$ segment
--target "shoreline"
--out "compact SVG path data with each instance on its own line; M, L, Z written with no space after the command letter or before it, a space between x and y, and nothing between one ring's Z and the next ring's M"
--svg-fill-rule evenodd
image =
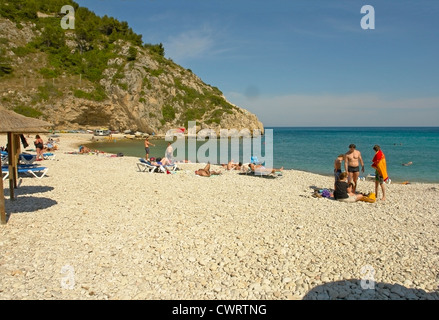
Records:
M402 184L414 184L418 183L429 184L435 184L439 183L439 181L431 180L410 180L390 177L391 179L391 183ZM329 172L325 173L303 169L288 168L284 170L292 170L306 172L308 173L321 175L325 177L333 177L333 173ZM112 141L104 141L107 139L105 138L98 141L89 141L86 145L92 149L95 148L91 145L94 143L109 143ZM116 137L118 141L133 141L133 139L126 138L125 138L120 133L120 136ZM365 173L361 175L360 174L360 178L364 178L366 180L373 180L375 178L369 176L369 174ZM156 137L155 140L165 141L163 136L163 138ZM136 158L138 158L142 156L124 155L129 156ZM116 151L108 151L116 154ZM138 139L134 139L134 141L137 140L142 140L142 138ZM219 163L215 165L220 165ZM370 171L375 171L374 169ZM79 143L78 146L79 148Z
M242 175L232 171L208 178L196 176L193 170L200 168L201 164L180 164L181 170L173 174L139 172L134 157L112 157L108 154L90 155L68 154L84 141L72 136L61 136L55 160L43 160L39 164L50 169L42 179L20 175L16 201L9 201L9 189L5 186L8 223L0 227L0 267L1 299L27 299L148 300L163 299L216 300L379 299L439 299L438 222L439 184L388 185L387 201L347 203L312 196L314 187L332 186L334 178L293 170L284 170L281 178L271 179ZM365 265L374 269L375 290L363 290L360 283ZM374 183L360 181L360 191L371 191ZM66 286L66 270L71 270L74 281L71 287Z
M91 134L69 133L57 133L60 137L67 142L68 146L71 150L68 151L78 151L80 145L90 146L92 144L98 142L110 143L112 141L104 141L108 139L107 136L94 136ZM327 174L315 172L307 170L291 169L285 169L283 170L302 172L306 173L319 175L326 178L333 178L333 174L329 173ZM408 181L408 184L430 184L432 185L439 184L439 181L422 181ZM119 141L123 140L126 141L131 141L134 139L125 138L125 134L118 133L120 134L114 134L113 137ZM402 179L391 179L391 183L398 184L405 184L406 180ZM0 145L6 145L6 135L0 135ZM48 134L40 134L45 142L51 134L47 133ZM130 157L137 160L140 157L136 156L124 155L124 157ZM118 152L111 152L101 151L105 154L112 154L116 155ZM369 178L365 175L364 177L366 181L374 181L373 179ZM152 140L165 140L157 136ZM29 145L32 145L29 143L32 139L32 135L28 140ZM93 141L92 139L93 137L98 140ZM141 140L144 138L136 139L137 140ZM214 165L220 166L218 163ZM201 166L204 163L200 163ZM151 135L150 139L153 137Z

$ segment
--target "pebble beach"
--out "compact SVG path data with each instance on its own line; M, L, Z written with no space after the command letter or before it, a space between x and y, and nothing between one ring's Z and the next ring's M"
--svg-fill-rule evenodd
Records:
M360 300L439 300L439 184L387 184L387 201L367 202L345 203L326 198L313 197L314 188L333 188L333 177L293 170L284 170L281 177L271 179L240 174L236 171L227 171L218 166L211 167L224 173L220 176L200 177L193 172L205 164L178 164L180 170L172 174L139 172L137 166L138 159L131 157L115 157L109 154L87 155L68 153L78 150L78 145L90 142L92 136L83 134L61 134L55 159L42 161L38 164L50 169L42 179L20 175L15 201L9 200L9 184L4 180L8 223L0 226L0 299L22 300L31 299L56 300L72 299L87 300L155 299L178 300L303 300ZM374 192L374 181L359 181L358 192ZM0 145L6 145L6 135L1 135Z

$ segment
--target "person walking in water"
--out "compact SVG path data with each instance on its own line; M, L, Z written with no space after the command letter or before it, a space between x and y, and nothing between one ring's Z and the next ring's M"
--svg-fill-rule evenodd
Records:
M359 169L360 163L362 167L361 172L364 173L364 164L361 153L360 151L356 150L356 145L354 144L350 144L349 147L349 151L344 155L345 167L345 171L348 172L348 182L352 182L354 186L354 187L352 191L354 193L356 192L358 177L359 179L360 167Z
M144 142L146 155L146 161L150 160L149 159L150 146L156 146L149 141L149 137L146 137Z

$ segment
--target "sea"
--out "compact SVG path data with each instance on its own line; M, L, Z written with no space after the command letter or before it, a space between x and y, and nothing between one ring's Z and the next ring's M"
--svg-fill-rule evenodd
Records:
M439 183L439 127L265 127L265 133L272 132L273 164L274 168L294 169L323 175L332 176L334 161L339 154L347 153L349 144L356 144L356 149L361 152L365 167L365 172L359 175L365 177L376 172L371 166L374 153L373 145L379 145L386 156L388 174L392 182L407 182ZM100 141L88 145L89 148L111 153L121 153L126 156L141 157L145 156L143 140L120 140L100 139ZM164 140L151 140L155 145L150 148L150 157L163 157L168 142ZM261 138L262 157L264 155L265 145L271 143L271 139L268 133ZM235 157L234 162L250 162L250 159L243 159L244 152L240 152L240 158ZM207 142L197 141L196 146L197 150ZM218 163L220 163L219 155L221 146L218 141L217 145ZM402 165L410 162L413 164L407 166ZM229 160L232 155L229 149Z

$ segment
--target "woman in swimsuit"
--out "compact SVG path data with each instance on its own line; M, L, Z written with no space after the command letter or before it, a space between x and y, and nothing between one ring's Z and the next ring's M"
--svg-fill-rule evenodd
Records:
M36 154L37 152L36 160L43 160L43 155L44 143L40 136L38 135L36 135L36 141L35 139L34 144L36 148Z

